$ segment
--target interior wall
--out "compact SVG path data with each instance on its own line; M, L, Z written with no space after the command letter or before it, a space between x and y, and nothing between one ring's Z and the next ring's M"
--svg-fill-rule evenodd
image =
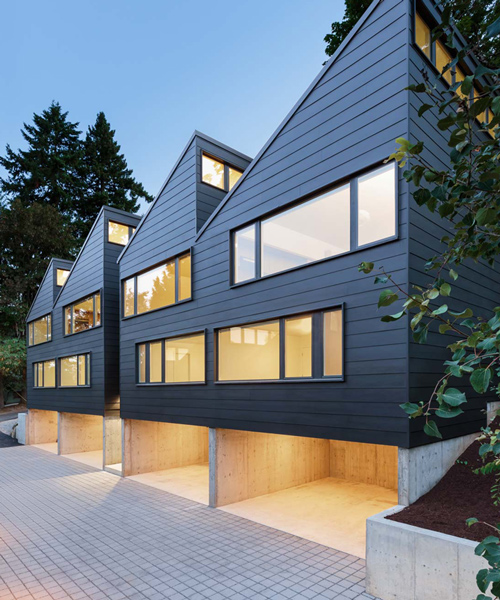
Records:
M89 415L81 414L60 412L59 415L58 425L59 437L59 455L75 453L94 451L103 449L103 417L96 415Z
M58 413L55 411L49 411L34 409L29 409L28 412L27 439L27 444L31 445L35 444L52 443L57 442L58 436Z
M208 429L204 427L147 421L124 419L123 424L122 474L127 476L185 466L204 463L208 462Z
M221 506L321 479L330 476L330 454L329 441L320 439L221 429L210 429L210 506Z
M330 476L375 485L394 490L398 490L398 447L372 444L330 440Z

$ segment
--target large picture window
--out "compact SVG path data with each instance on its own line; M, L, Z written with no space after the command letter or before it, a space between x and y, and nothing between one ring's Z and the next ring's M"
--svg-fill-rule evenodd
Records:
M51 341L51 313L40 318L30 322L28 325L28 345L32 346Z
M205 333L194 334L142 343L137 346L138 383L152 384L157 383L171 384L180 383L203 383L205 379Z
M202 153L202 182L210 185L225 191L230 191L241 177L243 173L242 171L234 167L230 166L221 160Z
M65 307L64 311L65 327L65 335L69 335L91 329L101 324L101 298L100 291L71 305Z
M127 245L130 238L135 231L135 227L134 227L116 222L110 220L108 223L108 242L124 246Z
M171 305L191 298L191 253L186 253L161 265L125 280L123 284L123 316L126 317L144 313Z
M223 328L217 331L217 381L222 382L292 380L319 380L323 378L343 379L343 321L341 308L330 310L313 312L309 314L286 317L270 321Z
M82 354L65 357L59 359L60 387L84 387L90 385L90 356L88 353Z
M392 162L353 179L348 183L334 188L320 195L234 231L232 237L232 283L236 284L282 272L346 253L367 245L395 239L397 232L396 218L397 204L396 165Z
M34 372L34 388L52 388L56 387L56 380L55 359L40 362L36 362L33 364Z

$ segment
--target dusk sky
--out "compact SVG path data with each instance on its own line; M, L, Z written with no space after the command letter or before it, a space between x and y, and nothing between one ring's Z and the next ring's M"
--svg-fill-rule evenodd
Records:
M317 74L326 58L323 39L333 21L343 18L344 0L280 1L256 0L252 2L174 2L117 0L74 2L28 0L3 4L0 31L0 51L3 59L0 71L0 153L4 155L7 142L15 149L25 148L20 131L23 122L31 122L33 112L39 113L55 99L84 132L99 110L104 111L113 128L130 167L149 192L154 196L194 130L199 130L251 156L255 155Z

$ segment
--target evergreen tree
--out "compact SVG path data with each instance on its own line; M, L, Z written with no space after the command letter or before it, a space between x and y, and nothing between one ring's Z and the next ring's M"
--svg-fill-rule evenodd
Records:
M41 115L33 114L33 125L25 124L21 132L28 145L28 149L15 152L7 144L5 157L0 157L0 164L8 171L5 179L0 178L0 191L9 202L17 198L27 207L35 203L52 205L69 221L73 218L74 212L82 193L82 184L79 170L82 162L82 151L78 123L70 122L58 103L52 102L48 109L43 111Z
M99 112L94 125L89 127L84 143L84 163L85 195L81 205L78 210L78 229L84 229L90 226L102 206L107 205L130 212L136 212L139 208L138 199L143 198L149 202L153 199L139 182L132 175L132 170L128 168L124 155L120 153L120 146L115 139L115 131L111 129L110 125L103 112Z
M24 324L27 313L49 263L52 257L71 258L75 252L72 226L68 225L55 207L36 203L26 207L21 200L16 199L8 206L0 207L0 246L3 250L0 254L0 336L24 337L25 329Z
M325 52L328 56L332 56L343 41L372 2L372 0L345 0L345 12L342 21L338 22L333 22L331 26L331 32L325 36L324 40L327 44Z

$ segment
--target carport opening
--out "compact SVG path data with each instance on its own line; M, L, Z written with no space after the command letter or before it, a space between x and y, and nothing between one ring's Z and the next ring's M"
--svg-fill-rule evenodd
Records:
M27 443L52 453L57 454L58 450L58 413L53 411L34 409L29 409L27 420Z
M211 431L215 452L213 464L211 504L231 513L360 557L365 557L367 518L397 504L397 447L269 434L216 429Z
M124 476L136 481L203 504L209 504L208 428L188 425L126 419L123 423L124 431L123 462L122 467Z
M61 412L59 415L59 454L85 464L99 469L103 469L103 417L98 415L91 415Z

